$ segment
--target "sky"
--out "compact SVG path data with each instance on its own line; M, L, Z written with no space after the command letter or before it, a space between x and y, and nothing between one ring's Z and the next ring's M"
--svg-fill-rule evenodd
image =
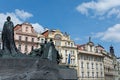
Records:
M34 28L37 32L43 32L44 30L44 28L53 29L58 29L63 32L67 32L71 37L71 39L75 41L76 44L84 44L88 42L88 38L91 37L95 45L100 44L108 51L109 51L109 47L112 45L113 46L115 51L115 55L118 57L120 57L120 12L120 0L28 0L0 0L0 30L2 30L2 28L7 16L11 16L12 20L14 23L14 25L23 23L24 22L28 22L32 24Z

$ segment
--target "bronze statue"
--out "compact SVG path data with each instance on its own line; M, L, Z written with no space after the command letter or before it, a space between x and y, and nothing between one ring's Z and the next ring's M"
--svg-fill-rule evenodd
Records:
M55 47L54 43L53 42L51 38L50 42L45 41L45 43L41 44L41 48L33 50L30 54L31 56L35 56L39 57L43 59L47 59L58 64L60 62L60 58L61 58L58 52Z
M11 22L11 17L9 16L8 15L7 20L4 24L2 32L2 36L3 48L3 52L6 54L17 54L18 51L15 44L14 39L14 25L12 21Z
M60 62L60 56L58 52L55 47L54 43L53 42L51 38L50 41L51 42L46 43L45 41L44 48L42 49L42 53L43 52L41 57L44 59L48 59L53 62L58 63Z

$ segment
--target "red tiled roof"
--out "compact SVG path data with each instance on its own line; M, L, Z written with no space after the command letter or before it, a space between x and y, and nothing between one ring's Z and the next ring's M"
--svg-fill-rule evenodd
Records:
M22 26L19 24L17 24L14 28L15 32L17 30Z
M41 34L44 35L42 36L48 37L48 30L47 30Z
M83 45L77 45L78 50L84 50L84 48L86 44L81 44Z

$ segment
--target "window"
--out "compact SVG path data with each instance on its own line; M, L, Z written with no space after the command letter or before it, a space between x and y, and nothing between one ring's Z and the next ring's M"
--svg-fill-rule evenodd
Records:
M41 39L41 43L44 43L44 39Z
M34 38L32 38L32 42L34 42Z
M84 55L79 56L81 57L81 60L84 60Z
M25 45L25 52L27 52L27 45Z
M72 64L76 63L75 62L75 59L73 59L73 63Z
M18 45L18 50L21 51L21 44Z
M28 37L25 37L25 41L28 41Z
M84 72L82 72L82 78L84 78Z
M65 46L67 46L67 42L65 42Z
M98 79L98 72L96 72L96 76Z
M73 43L71 43L71 47L73 47Z
M81 62L81 68L83 68L83 62Z
M57 46L61 46L61 41L57 40L56 42L55 40L55 45Z
M66 49L65 52L66 56L68 56L67 51Z
M28 27L26 27L26 33L28 31Z
M19 41L21 41L21 36L19 36Z
M32 51L34 48L34 46L32 46L31 49Z
M38 37L37 40L38 41L41 39Z
M87 69L89 69L89 63L87 63Z
M73 50L73 54L74 56L74 52Z
M100 64L100 68L102 71L102 64Z
M92 69L94 69L93 64L94 63L91 63L92 67Z
M94 59L94 57L93 56L90 57L91 59L92 62Z
M71 59L71 64L73 64L73 59Z
M92 76L94 79L94 72L92 72Z
M61 35L60 34L56 34L54 38L58 40L61 40Z
M92 46L90 46L90 50L92 53Z
M104 74L101 72L101 77L104 77L102 75Z
M96 62L96 68L98 71L98 64Z
M73 65L75 63L75 59L71 59L71 64Z
M68 45L70 45L70 42L68 42Z
M87 58L88 57L84 56L84 60L87 60Z
M66 61L64 62L68 63L68 58L66 56Z
M87 72L87 75L89 79L89 72Z
M90 61L90 56L88 56L88 60Z
M96 47L95 51L96 49L96 53L98 53L98 49Z

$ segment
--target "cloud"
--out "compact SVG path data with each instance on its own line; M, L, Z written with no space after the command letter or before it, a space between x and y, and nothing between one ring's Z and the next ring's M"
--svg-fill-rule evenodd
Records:
M87 15L91 15L94 16L92 15L97 16L109 16L109 17L113 15L116 15L116 17L120 18L120 0L96 0L98 1L85 2L81 4L76 7L77 11L78 11L82 14Z
M74 40L76 41L80 41L81 39L78 37L77 36Z
M36 32L40 33L44 31L44 30L43 26L38 23L32 23L32 25L36 31Z
M13 20L14 25L19 24L21 24L23 22L18 18L17 17L14 13L7 13L3 14L5 13L0 13L0 30L2 30L4 23L6 20L7 16L11 16L12 22Z
M32 14L27 12L23 10L16 9L15 12L15 13L20 19L25 20L33 16Z
M32 14L23 10L16 9L15 12L14 12L0 13L0 30L2 30L4 23L6 20L7 16L10 16L12 21L13 21L14 25L19 24L25 23L23 22L33 16ZM45 29L38 23L31 23L36 31L39 32L41 32Z
M95 36L97 38L99 38L104 41L116 42L120 42L120 24L117 24L113 26L108 28L106 31L102 32L98 32Z

